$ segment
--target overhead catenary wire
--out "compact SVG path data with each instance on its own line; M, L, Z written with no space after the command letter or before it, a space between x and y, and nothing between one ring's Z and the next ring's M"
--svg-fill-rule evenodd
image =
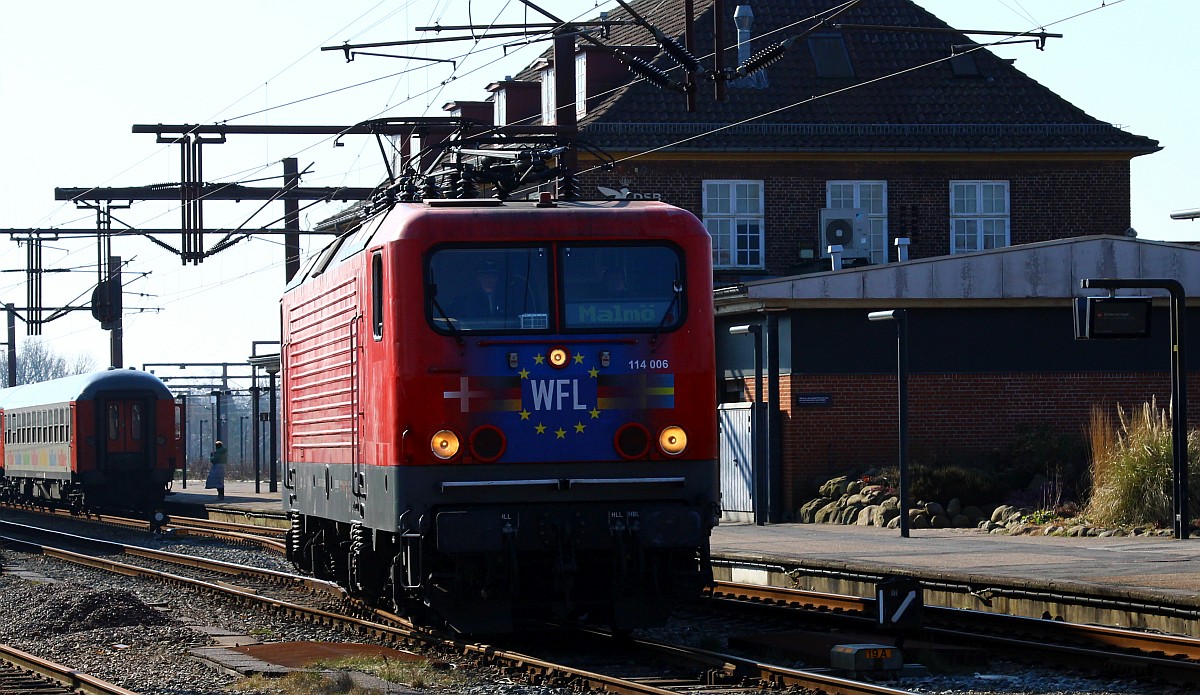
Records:
M721 132L723 130L755 120L768 117L774 114L792 107L811 101L812 99L800 101L794 104L770 111L768 111L753 117L737 123L726 124L720 128L715 128L704 133L687 137L665 146L668 147L681 144L717 133ZM390 110L409 101L413 98L419 98L420 94L402 101L397 104L391 104L389 99L389 104L379 113L385 113ZM638 156L644 156L660 150L661 148L655 148L654 150L650 150L624 158L620 161L625 161L629 159L632 159ZM431 93L435 94L445 87L444 82L426 91L426 94ZM459 73L460 76L472 74L481 70L485 67L489 67L487 64L478 68ZM825 98L845 90L839 90L825 95L820 95L813 98ZM1124 0L1114 0L1116 1L1109 2L1101 6L1110 6L1118 4ZM317 147L319 143L310 146L300 151L302 153L313 147ZM265 167L260 167L254 170L255 173L262 171ZM351 87L343 88L330 93L335 93ZM305 100L290 102L291 104L298 103ZM912 69L918 69L925 66L917 66ZM386 78L378 78L373 81L379 81ZM1055 23L1059 23L1071 18L1067 18ZM285 108L284 104L276 108ZM1097 8L1088 11L1094 11L1102 8ZM982 46L978 48L983 48L990 44ZM872 82L866 82L863 84L869 84ZM319 95L315 95L311 98L315 98ZM886 78L877 78L881 80ZM1084 12L1079 14L1085 14ZM1079 16L1078 14L1073 16ZM896 74L902 74L901 72ZM391 76L395 78L395 75ZM168 215L169 213L163 213Z

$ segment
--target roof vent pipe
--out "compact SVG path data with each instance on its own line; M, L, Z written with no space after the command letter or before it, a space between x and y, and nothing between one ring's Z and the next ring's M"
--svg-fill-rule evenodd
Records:
M737 6L734 13L734 22L737 28L738 36L738 65L745 65L752 56L752 48L751 44L754 15L752 8L747 4L742 4ZM767 87L766 71L760 70L752 74L734 81L735 85L749 87Z
M835 271L842 270L842 261L843 245L831 245L827 247L827 251L830 257L832 266L831 269Z
M906 237L900 237L895 239L894 244L897 250L897 258L898 262L904 262L909 260L909 251L910 239Z

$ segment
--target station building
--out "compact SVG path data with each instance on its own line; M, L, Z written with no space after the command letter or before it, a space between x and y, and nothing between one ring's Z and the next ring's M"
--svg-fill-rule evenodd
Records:
M693 51L704 68L742 65L780 41L789 40L781 56L762 70L728 80L708 80L702 70L694 71L692 99L673 88L687 79L646 28L621 9L608 14L602 42L661 70L659 80L631 79L618 53L578 39L570 63L552 50L519 73L490 83L486 101L447 103L446 112L506 124L575 125L582 140L607 154L578 154L582 196L661 200L693 211L712 233L718 340L718 390L731 413L754 397L753 342L726 329L739 324L761 325L774 351L768 388L781 426L772 434L770 467L782 490L781 509L791 509L826 476L896 460L896 327L867 321L870 310L906 309L909 341L911 450L944 460L1003 447L1021 425L1043 425L1081 437L1092 406L1113 409L1169 400L1166 294L1156 292L1152 338L1139 341L1075 341L1071 305L1083 277L1160 277L1181 281L1190 295L1199 294L1197 248L1139 240L1130 226L1130 162L1160 149L1158 142L1087 114L976 42L997 39L956 30L909 0L869 0L831 17L835 0L694 0ZM664 35L684 42L687 1L632 2L633 8ZM728 458L745 455L745 443L729 432ZM1039 49L1057 50L1053 34L1031 34Z

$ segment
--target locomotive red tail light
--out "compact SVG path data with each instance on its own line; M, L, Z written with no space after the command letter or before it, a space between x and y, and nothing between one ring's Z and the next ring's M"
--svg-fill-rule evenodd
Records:
M453 432L449 430L440 430L431 437L431 451L438 459L447 460L456 456L460 449L460 441L457 435Z
M614 437L614 445L619 454L626 459L637 459L642 458L648 453L651 442L651 436L649 430L639 423L627 423L618 429Z
M477 428L469 437L469 448L472 455L479 461L485 463L494 462L502 456L506 448L506 438L502 431L494 426L487 425Z
M681 454L686 449L687 443L687 436L685 431L681 427L672 425L665 428L659 433L658 443L661 450L667 455L674 456Z
M570 353L568 349L564 347L553 347L548 354L548 360L551 367L558 368L562 368L566 366L570 363Z

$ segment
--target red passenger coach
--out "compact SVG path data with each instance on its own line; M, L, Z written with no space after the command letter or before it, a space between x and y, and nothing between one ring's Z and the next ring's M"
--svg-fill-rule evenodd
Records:
M0 499L52 506L66 506L75 511L121 511L150 512L163 501L165 491L184 456L179 407L162 381L147 372L113 369L103 372L83 374L0 390L0 421L3 427L0 479Z
M453 199L397 204L323 250L298 274L282 300L286 479L284 505L292 520L288 553L299 566L343 584L357 595L411 612L427 607L459 631L508 631L519 618L582 618L624 629L660 622L670 597L695 595L711 578L707 544L719 513L710 236L692 213L655 202L503 202L493 199Z

